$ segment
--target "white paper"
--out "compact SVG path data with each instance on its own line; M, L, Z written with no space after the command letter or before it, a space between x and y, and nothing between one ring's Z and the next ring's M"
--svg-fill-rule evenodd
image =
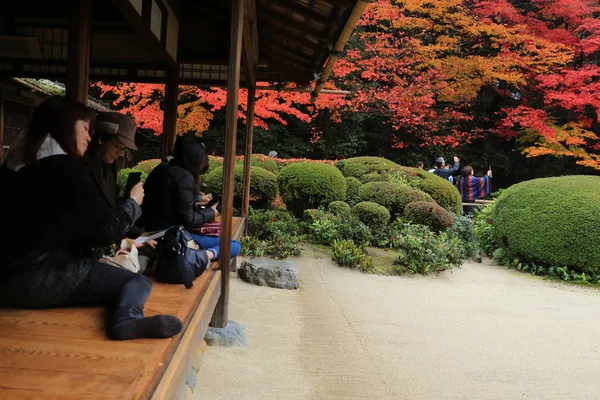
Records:
M148 236L141 236L139 237L135 240L136 244L141 244L145 243L150 240L154 240L159 238L163 236L166 232L168 230L164 230L155 233Z

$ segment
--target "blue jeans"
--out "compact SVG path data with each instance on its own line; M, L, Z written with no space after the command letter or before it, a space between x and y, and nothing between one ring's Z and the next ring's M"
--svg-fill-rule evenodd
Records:
M219 253L220 237L214 236L209 236L192 233L193 239L197 241L201 248L211 251L215 254L215 259L218 259ZM239 255L241 251L241 245L238 241L232 240L231 243L231 259Z

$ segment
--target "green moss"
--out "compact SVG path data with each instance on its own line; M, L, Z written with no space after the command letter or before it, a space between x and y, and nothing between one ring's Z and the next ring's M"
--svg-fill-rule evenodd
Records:
M404 209L408 203L419 201L425 201L435 203L431 196L419 190L413 189L400 184L389 182L372 182L364 185L360 188L359 195L360 201L374 202L388 209L392 218L403 215Z
M351 208L346 202L340 201L335 201L330 203L328 207L330 212L336 215L342 216L349 215L351 212Z
M428 202L412 202L405 207L404 214L405 218L415 223L429 226L431 228L437 231L445 230L452 226L454 222L454 218L450 213L440 206L434 203Z
M250 190L251 204L256 208L266 208L275 198L277 194L277 189L276 176L272 173L260 167L251 167ZM206 177L205 181L208 193L222 193L222 185L223 167L220 166L213 169ZM243 189L243 165L235 165L234 196L234 204L237 206L241 205Z
M387 208L376 203L372 202L359 202L352 210L354 214L358 217L358 219L370 228L372 232L379 232L386 226L390 219L390 214Z
M567 176L565 177L536 179L515 185L505 190L498 198L493 218L494 224L494 235L500 246L523 260L550 266L566 266L580 272L591 273L600 273L600 177L592 176Z
M282 169L277 178L280 195L288 210L292 211L297 215L301 215L303 210L317 208L321 206L325 206L334 201L343 201L346 196L346 182L343 176L338 169L331 165L327 164L305 162L290 165Z
M456 214L460 214L462 210L462 202L461 197L457 190L449 181L429 172L414 168L406 167L400 167L399 172L404 173L410 186L420 190L428 194L442 207L448 211Z
M378 157L366 157L357 157L339 161L336 164L345 177L354 177L363 183L388 180L390 174L400 166L392 161Z

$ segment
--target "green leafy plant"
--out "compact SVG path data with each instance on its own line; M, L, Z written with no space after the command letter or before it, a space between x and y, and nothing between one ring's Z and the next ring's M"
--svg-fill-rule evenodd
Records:
M262 240L266 240L279 232L297 237L300 233L300 225L294 216L289 213L284 211L266 210L259 210L250 208L248 217L246 222L248 225L248 234L251 236L255 236Z
M362 184L357 178L353 177L346 177L347 188L346 197L346 202L352 206L360 201L359 196L359 190Z
M472 220L467 217L454 214L453 216L454 222L448 231L447 230L448 235L453 235L460 240L462 252L461 257L463 259L468 259L479 254L479 249L475 232Z
M312 238L316 243L328 245L332 243L338 236L338 227L341 222L341 218L331 213L327 213L314 220L308 227L311 233Z
M473 221L473 227L477 241L479 247L483 253L489 256L492 256L498 247L497 241L495 239L493 223L495 208L495 203L492 203L483 208L476 209Z
M353 268L359 268L363 271L368 272L372 271L374 268L373 262L371 257L366 255L361 247L355 245L352 240L345 240L334 240L332 244L332 258L338 265Z
M241 242L241 254L245 256L252 256L259 257L263 256L266 252L267 248L267 243L264 241L259 239L255 236L243 236Z
M281 258L286 258L290 256L297 256L301 255L301 250L299 244L300 239L298 236L294 236L287 233L277 232L273 236L270 240L267 241L267 254L275 256Z

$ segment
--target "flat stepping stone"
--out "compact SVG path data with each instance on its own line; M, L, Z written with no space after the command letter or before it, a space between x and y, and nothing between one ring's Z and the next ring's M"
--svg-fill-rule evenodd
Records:
M242 262L238 272L239 277L247 282L262 286L266 286L283 289L296 289L300 286L299 277L299 271L297 265L290 261L282 261L257 258Z

